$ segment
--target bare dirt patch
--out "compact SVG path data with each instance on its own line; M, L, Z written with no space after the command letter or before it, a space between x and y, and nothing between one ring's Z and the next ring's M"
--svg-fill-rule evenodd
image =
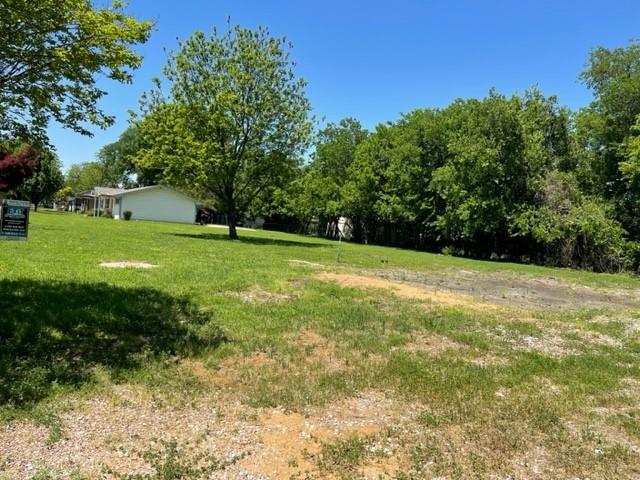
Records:
M289 478L293 475L301 473L316 475L320 478L327 478L327 472L319 472L311 458L320 451L322 443L353 435L364 436L377 434L390 425L405 422L414 414L411 410L377 392L365 392L357 396L335 402L323 408L312 409L305 413L288 413L279 409L264 410L258 418L260 429L259 437L263 446L255 455L240 462L248 471L265 475L269 478ZM375 469L378 474L392 476L396 471L397 463L385 459L384 465L380 465ZM372 472L375 468L370 464L368 467ZM368 478L380 478L376 475Z
M104 466L130 474L149 472L149 465L140 457L141 450L157 445L159 440L175 440L182 445L187 442L198 443L198 448L215 454L217 458L232 462L252 449L252 427L243 422L235 420L245 408L238 404L217 405L213 402L204 400L185 408L173 408L160 404L143 391L131 387L123 386L117 388L109 398L98 398L86 402L80 407L61 415L64 425L62 438L50 446L47 442L48 434L47 429L28 422L14 422L0 427L0 443L4 466L0 460L0 472L16 479L26 479L31 477L39 466L58 471L62 478L69 478L74 470L79 469L91 478L97 478Z
M345 273L332 273L326 272L317 276L322 280L333 281L342 286L353 288L366 289L370 288L387 290L402 298L433 302L446 305L459 306L468 306L478 303L473 298L465 295L456 294L445 289L437 289L439 288L428 289L422 286L418 286L398 281L389 280L384 278Z
M352 272L323 272L316 276L322 280L335 282L346 287L362 289L380 289L389 291L399 297L447 306L456 306L483 311L491 310L514 320L525 321L537 321L525 313L528 311L563 311L588 308L619 308L640 307L640 291L621 289L602 289L568 284L552 278L529 278L497 273L485 274L462 270L455 270L438 273L428 273L403 270L359 270ZM636 328L637 324L632 322L630 328Z
M345 363L340 357L337 352L337 347L336 343L327 339L313 330L303 330L296 339L295 343L302 348L305 360L312 363L320 363L329 371L336 371L345 370L347 367Z
M640 291L624 289L598 288L570 284L551 277L526 277L495 272L490 274L460 270L449 270L441 272L416 272L405 270L362 270L361 274L400 282L432 292L435 300L441 303L450 303L453 297L453 304L465 304L481 302L511 308L535 311L554 311L589 308L605 308L640 307Z
M232 291L224 292L223 295L226 296L239 298L244 303L256 304L277 303L285 302L290 300L295 297L290 294L274 292L268 291L257 286L255 286L250 289L243 291Z
M423 353L432 356L437 356L449 350L456 350L465 348L464 345L458 343L443 335L431 334L426 334L422 332L413 332L411 335L411 340L401 348L406 351Z
M493 332L488 333L496 338L506 341L512 350L519 351L537 352L555 358L577 353L582 349L595 346L602 346L620 348L623 344L617 339L598 332L570 327L561 328L555 327L548 327L543 329L540 335L526 335L510 330L504 326L500 326Z
M148 269L157 268L159 265L151 264L146 262L138 261L114 261L110 262L101 262L99 265L100 267L114 269L125 269L129 268L138 269Z
M320 472L309 456L309 452L318 452L322 442L353 435L372 435L411 417L406 405L395 402L376 392L368 392L300 413L287 412L281 409L255 409L216 397L205 397L194 403L180 408L170 407L156 402L154 396L134 387L120 385L109 397L89 400L63 415L64 427L62 439L51 445L47 444L47 428L21 421L0 426L0 473L18 479L29 479L40 466L56 471L65 479L78 469L91 478L97 478L105 466L122 473L143 474L150 472L150 467L139 453L150 448L158 447L160 441L176 440L179 445L192 445L213 455L229 466L209 477L217 479L273 479L286 478L304 471L314 472L320 478L327 478L326 472ZM378 470L393 474L394 462L385 460Z

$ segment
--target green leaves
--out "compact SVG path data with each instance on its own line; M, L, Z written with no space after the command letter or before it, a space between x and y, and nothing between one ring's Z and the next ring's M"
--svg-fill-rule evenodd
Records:
M255 30L229 26L227 32L220 34L214 29L211 37L199 32L180 44L179 50L171 55L164 71L170 89L166 97L158 86L141 100L143 117L137 123L143 146L135 159L142 167L160 169L164 181L188 190L233 218L247 210L258 196L273 190L291 176L300 156L307 148L312 126L309 120L310 105L305 93L305 81L295 76L286 39L273 37L262 27Z
M130 47L148 40L152 26L151 22L137 20L125 14L120 1L107 8L94 8L90 0L41 0L37 2L22 0L2 0L0 22L0 137L34 139L42 143L46 142L46 128L52 119L66 127L89 136L87 123L106 128L113 123L113 118L98 108L98 102L106 93L95 85L96 76L102 75L122 83L131 82L131 71L139 66L143 59Z
M640 186L634 179L636 143L634 130L640 110L640 43L633 42L624 48L608 49L601 47L594 49L591 53L587 67L580 78L594 93L594 100L589 107L582 110L577 117L577 133L576 138L584 165L584 187L594 194L601 195L616 205L614 214L631 236L637 238L640 234Z

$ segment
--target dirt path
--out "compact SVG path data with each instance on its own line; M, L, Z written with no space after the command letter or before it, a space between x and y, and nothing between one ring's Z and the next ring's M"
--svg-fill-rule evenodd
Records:
M401 297L428 300L446 305L489 308L499 306L534 311L554 311L589 308L640 308L640 291L632 290L595 288L568 284L552 278L536 277L529 278L496 274L487 274L462 270L435 273L415 272L404 270L357 270L353 272L327 273L320 274L319 279L332 280L345 286L357 288L376 288L390 290Z

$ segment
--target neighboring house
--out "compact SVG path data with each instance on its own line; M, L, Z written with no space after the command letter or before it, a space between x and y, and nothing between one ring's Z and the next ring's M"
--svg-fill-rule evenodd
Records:
M72 200L70 204L70 210L85 213L90 213L96 216L100 216L106 213L113 214L115 207L115 196L126 191L124 189L103 187L94 187L93 189L78 193Z
M93 212L93 215L112 215L117 219L123 218L124 211L131 211L133 220L148 220L195 224L197 207L195 200L184 194L163 185L150 186L126 190L100 187L96 187L90 191L78 194L75 201L80 203L80 212Z

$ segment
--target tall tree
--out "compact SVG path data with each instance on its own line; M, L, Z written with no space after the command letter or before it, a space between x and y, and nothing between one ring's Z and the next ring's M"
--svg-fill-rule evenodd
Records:
M144 145L136 158L143 168L160 168L164 182L183 188L212 203L228 217L230 239L237 239L236 223L239 217L262 192L283 182L306 148L312 127L309 117L310 105L304 92L306 81L296 78L289 52L290 46L285 39L272 37L264 27L253 30L231 25L227 32L220 35L215 29L209 38L200 31L181 44L178 52L172 55L164 71L170 86L170 94L165 98L158 87L142 99L144 117L137 124Z
M36 211L39 205L43 200L50 199L64 185L64 177L61 170L61 164L57 156L50 149L42 148L37 151L38 164L35 170L35 174L26 180L15 190L14 195L18 198L26 198L33 204Z
M621 162L626 161L628 151L625 146L635 134L632 130L640 111L640 43L634 42L624 48L608 49L600 46L591 52L587 66L580 78L593 92L594 99L589 106L581 111L577 119L577 139L580 146L581 160L584 165L584 183L591 193L603 196L614 204L616 216L633 238L640 238L640 191L633 188L633 184L626 181L624 172L621 171Z
M356 148L368 137L368 133L357 120L350 118L344 118L338 124L330 123L318 133L314 151L310 162L297 182L300 186L297 197L292 199L292 207L298 214L301 220L307 221L309 216L319 217L321 226L333 237L338 237L338 221L339 217L346 214L344 202L345 194L344 187L349 179L349 169L355 158ZM350 219L358 224L358 219Z
M74 193L78 193L84 191L89 190L96 186L111 187L118 187L117 178L110 177L110 174L105 169L103 164L99 162L87 162L85 163L75 164L70 167L65 176L65 185L71 188Z
M138 129L133 126L126 129L119 137L116 141L101 148L97 156L98 160L102 165L105 172L105 176L109 179L110 183L116 183L124 187L146 186L155 184L161 172L153 168L143 168L135 162L135 157L140 149L142 148L140 135Z
M140 66L141 58L131 47L148 39L153 24L147 21L139 21L125 14L121 0L115 0L111 7L95 8L90 0L37 0L0 0L0 101L0 137L15 138L34 138L46 143L46 127L51 119L82 134L90 135L87 124L106 127L113 123L113 118L101 110L97 103L106 93L95 84L96 76L102 75L119 82L131 82L131 70Z

